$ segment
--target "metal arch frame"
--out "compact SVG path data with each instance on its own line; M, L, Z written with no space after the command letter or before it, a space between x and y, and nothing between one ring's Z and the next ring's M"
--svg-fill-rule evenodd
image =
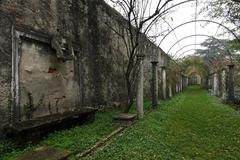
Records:
M199 34L195 35L196 34L192 35L191 35L184 37L178 41L173 45L171 47L167 53L168 55L169 53L173 47L183 40L187 39L188 38L198 36L207 37L217 40L218 42L223 44L219 39L214 37L215 36L211 36L204 34ZM175 54L172 56L174 57L177 55Z
M180 55L178 57L175 61L173 58L171 59L175 64L176 62L176 60L179 60L181 55L182 55L188 52L193 50L197 50L199 48L194 48L196 49L191 49L184 52ZM211 63L213 64L213 63L209 57L210 56L206 56ZM193 45L195 45L194 43ZM219 48L218 47L218 49L219 49Z
M176 52L175 52L174 56L171 57L174 58L179 52L188 47L193 46L200 46L202 44L198 43L200 44L189 44L182 47Z
M190 47L188 46L200 45L202 44L188 44L190 45L186 45L184 46L175 53L175 56L172 57L174 58L177 54L178 53L185 48ZM224 52L224 50L220 48L217 48L221 51ZM179 56L183 55L184 54L180 54Z
M176 60L180 59L180 56L188 52L193 51L195 51L199 48L194 48L196 49L190 49L184 52L176 58L178 59ZM211 64L213 64L213 63L209 57L208 59Z
M200 48L193 48L195 49L190 49L186 51L185 51L179 55L178 56L176 60L180 59L180 55L181 56L190 51L195 50L195 51L199 49ZM218 49L220 50L219 47ZM223 51L222 49L221 51Z
M198 34L196 35L192 35L184 37L175 43L171 48L172 48L180 42L185 39L196 36L202 36L211 38L217 40L218 42L223 44L223 42L222 42L217 38L216 38L213 36L211 36L203 34ZM179 56L177 60L178 60L180 56L192 50L197 50L197 48L193 49L192 49L185 52L180 55ZM213 64L212 60L208 57L210 56L206 56L210 63L213 65ZM231 55L229 51L230 50L226 50L229 52L227 52L231 57ZM185 48L185 45L183 48L182 46L180 50L183 50L181 49ZM222 49L218 48L219 50L224 51ZM176 63L176 62L173 58L172 60ZM176 52L175 55L173 57L177 56L176 55ZM194 45L196 44L191 44ZM222 61L223 63L223 60Z
M198 49L196 48L192 49L186 51L181 54L181 55L191 51L194 51ZM209 57L208 59L211 64L213 64L213 63ZM177 60L181 58L179 56Z
M212 36L206 35L201 35L204 36L209 37L218 41L219 42L223 44L223 42L222 42L218 39ZM197 47L196 49L192 49L187 51L183 53L178 56L177 61L179 59L181 55L185 54L185 53L190 51L193 50L197 50ZM213 61L208 57L210 56L206 56L210 63L213 65ZM223 63L223 59L224 59L223 54L221 54L223 58L222 61L221 59L221 63ZM184 47L181 48L178 52L186 47L184 45ZM223 50L219 48L217 49L221 50L224 54L224 50ZM174 58L177 54L176 52L173 57ZM191 38L193 36L197 36L195 35L191 35ZM186 45L186 46L190 46L191 45ZM182 38L182 39L186 39L184 38L186 37ZM178 42L175 43L175 44L176 45ZM186 36L189 37L190 37L190 36ZM191 44L194 45L196 44ZM229 55L229 52L228 53Z
M192 35L184 37L177 42L172 46L170 50L176 45L178 45L176 44L187 38L193 37L196 36L203 36L211 38L216 40L220 43L223 44L223 42L222 42L217 38L216 38L213 36L211 36L203 34L200 34L196 35ZM173 59L177 54L177 53L181 51L182 49L186 48L186 46L190 46L191 45L187 45L185 46L183 47L178 51L174 54ZM177 59L179 59L179 57L187 52L192 51L190 50L187 51L179 55ZM229 51L230 50L226 50L228 51L227 53L231 56L230 52ZM217 49L221 50L224 54L224 50L223 50L219 48ZM195 44L190 44L193 45L197 45ZM211 60L209 58L207 59ZM211 63L213 64L212 61ZM197 50L196 48L195 50ZM208 57L210 56L206 56Z
M182 53L177 57L176 56L177 59L175 60L179 60L180 59L180 55L181 56L188 52L193 51L195 51L199 48L193 48L188 50L187 50Z
M202 43L197 44L193 43L194 44L189 44L184 46L176 52L175 53L173 57L174 58L177 54L178 53L182 50L187 47L196 45L200 46L201 44ZM220 50L224 52L224 50L220 48L217 48ZM180 55L182 55L181 53ZM221 42L221 41L220 40L220 42ZM209 50L208 49L208 51L209 51Z
M214 39L218 41L218 42L223 44L223 42L222 42L217 38L213 37L215 36L211 36L204 34L199 34L195 35L196 34L184 37L176 42L170 49L169 51L176 45L183 40L188 38L192 37L196 36L194 37L199 36L208 37ZM185 47L186 46L182 47L181 46L180 50L184 49ZM213 65L213 61L212 63L208 57L209 63L210 61ZM177 56L176 55L176 53L175 53L173 57ZM172 59L175 63L176 63L174 59ZM187 53L185 52L180 55ZM197 44L193 44L191 45L195 45ZM219 47L218 49L220 49ZM197 50L196 48L195 50Z
M178 41L171 47L169 51L176 45L178 44L176 43L178 43L185 39L196 36L200 36L207 37L217 40L218 42L223 44L224 43L219 40L219 39L212 36L211 36L204 34L198 34L196 35L192 35L184 37ZM229 51L228 49L227 52L231 57L231 55ZM175 53L173 57L177 56L176 55L176 53Z
M161 18L171 29L172 30L173 29L171 25L163 18ZM176 32L174 30L173 32L175 36L175 38L178 42L179 38L177 36ZM181 47L180 43L178 43L180 48L181 48Z
M229 28L222 24L218 22L210 20L190 20L192 21L188 21L177 26L170 31L163 37L158 46L159 47L168 35L174 31L174 30L178 29L178 28L188 24L190 23L199 22L206 22L218 24L220 26L221 26L230 32L238 41L240 44L240 40L234 32L229 29Z

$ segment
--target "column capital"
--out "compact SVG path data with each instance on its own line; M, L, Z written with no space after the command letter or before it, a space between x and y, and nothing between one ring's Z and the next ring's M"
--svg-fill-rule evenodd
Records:
M166 69L166 66L161 66L162 69Z
M151 63L154 65L156 65L160 62L156 61L151 61Z
M232 68L236 65L232 64L226 65L230 68Z
M211 73L210 74L210 75L214 75L218 73L215 71Z
M226 71L226 68L224 67L223 66L222 71Z
M144 54L139 54L136 56L138 61L140 61L144 60L145 56Z

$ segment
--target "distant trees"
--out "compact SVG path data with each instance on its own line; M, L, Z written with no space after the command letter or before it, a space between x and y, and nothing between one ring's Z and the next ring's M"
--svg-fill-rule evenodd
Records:
M222 18L222 23L225 24L230 24L232 30L240 39L240 0L213 0L209 1L203 1L204 5L203 10L202 8L201 13L206 13L206 17L207 16L212 19L217 19ZM235 38L233 39L225 40L224 44L225 43L226 43L225 50L228 50L233 54L240 51L240 41ZM212 49L212 47L208 48L211 49Z
M206 12L207 14L205 15L211 18L217 18L222 17L224 18L223 23L231 23L235 25L235 26L234 30L236 31L240 29L240 1L238 0L215 0L205 1L205 0L201 2L204 4L203 10L202 8L201 12Z
M197 55L200 55L205 57L206 61L210 63L210 65L218 65L222 65L223 61L226 63L232 63L236 60L233 59L237 56L236 55L240 50L240 44L235 39L231 40L225 39L216 39L208 38L210 39L206 39L203 43L200 44L206 49L199 49L195 51L196 56Z
M192 55L194 56L189 56L184 59L181 64L181 66L184 70L186 75L190 75L191 71L189 68L190 66L196 69L197 71L198 69L198 74L203 77L208 74L208 67L205 61L204 57L196 56Z

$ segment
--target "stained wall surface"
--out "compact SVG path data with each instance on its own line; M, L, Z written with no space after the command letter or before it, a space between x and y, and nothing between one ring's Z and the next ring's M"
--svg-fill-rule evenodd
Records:
M124 102L127 94L126 90L124 74L124 67L127 61L126 48L122 39L109 28L109 24L113 27L121 28L124 20L118 13L101 0L18 0L1 0L0 4L0 81L1 85L0 90L0 116L1 124L8 123L9 115L13 101L14 101L11 92L11 86L13 93L16 86L13 79L16 79L16 74L19 74L19 89L18 94L19 98L20 120L24 120L45 115L72 110L87 106L95 107L99 108L113 106L120 107ZM158 48L147 39L147 44L151 44L151 48L145 51L146 56L145 65L145 97L150 96L151 82L151 74L152 48L167 61L168 57ZM57 41L64 53L68 58L63 60L59 59L59 53L52 43L53 40ZM17 31L21 27L21 32L25 34L18 38L18 47L14 49L13 43L14 39L13 31ZM49 42L44 43L26 35L45 36L49 38ZM19 54L19 61L15 62L13 61L16 50ZM19 67L19 70L13 67L13 63Z

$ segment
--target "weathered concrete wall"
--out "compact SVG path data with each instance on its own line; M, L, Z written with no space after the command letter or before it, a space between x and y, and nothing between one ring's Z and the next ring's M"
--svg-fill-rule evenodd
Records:
M7 123L8 119L8 113L10 109L9 103L11 95L10 93L11 89L11 50L11 33L12 21L10 17L6 14L0 14L0 87L0 119L1 123L0 124L0 128L5 123Z
M20 99L21 113L31 114L29 109L32 109L32 112L36 114L31 116L36 117L43 116L45 115L74 110L79 104L78 100L80 96L79 85L78 87L77 81L74 80L74 61L70 60L63 62L58 60L53 50L47 46L39 43L34 43L27 41L23 41L20 49L21 55L20 68ZM33 108L28 108L31 104ZM25 117L25 114L20 117Z
M1 55L0 62L0 81L1 85L0 92L0 120L7 121L9 106L12 106L10 97L11 87L12 78L16 78L14 71L19 72L20 119L26 119L28 115L35 117L74 109L85 106L93 106L97 107L112 106L118 106L125 100L126 94L126 89L123 69L126 64L126 51L122 39L109 29L105 22L111 20L111 24L121 27L123 18L115 11L101 0L63 0L59 1L55 0L26 0L22 1L10 0L4 0L0 2L0 51ZM12 55L12 45L15 37L12 37L12 26L16 30L24 28L20 31L32 34L34 30L35 36L43 35L51 38L49 43L43 43L35 39L23 38L27 35L22 35L19 39L19 44L16 50L19 52L19 62L15 65L19 67L19 71L13 68ZM145 66L145 96L150 96L151 90L151 49L145 52L147 56L144 62ZM61 45L62 49L69 54L72 58L62 61L58 57L56 49L51 42L55 38ZM168 58L157 46L151 45L161 56L157 57L159 63L159 69ZM24 115L24 106L31 104L33 107L31 113ZM39 106L39 108L34 108L34 106ZM15 88L15 83L12 87Z

